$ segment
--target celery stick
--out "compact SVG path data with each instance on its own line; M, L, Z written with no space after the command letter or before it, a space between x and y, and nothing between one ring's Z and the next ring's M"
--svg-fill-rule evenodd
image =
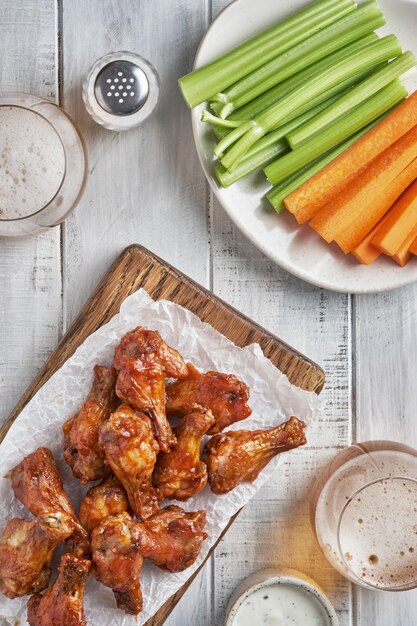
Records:
M235 171L231 173L222 166L220 162L217 162L214 168L214 174L217 181L222 187L227 187L236 182L250 173L255 170L263 167L289 150L288 143L282 139L276 142L261 152L248 156L243 160L239 164Z
M375 94L342 118L337 119L322 132L317 134L298 148L266 167L264 171L270 183L275 185L281 182L309 163L352 135L400 102L406 97L407 91L397 79Z
M245 157L239 164L232 174L222 166L221 163L217 163L214 169L214 173L218 182L223 186L227 187L244 177L255 169L264 167L284 153L289 151L288 143L284 137L293 130L315 115L337 99L334 96L333 98L298 117L281 126L277 129L267 134L252 147Z
M310 101L305 103L302 107L298 107L288 112L287 116L278 123L271 131L278 129L294 120L298 120L303 115L307 115L306 120L312 117L311 111L319 112L334 102L339 96L339 88L326 91ZM253 120L247 120L248 125L244 126L242 122L231 120L224 120L215 117L207 111L203 111L201 119L204 122L210 122L214 131L215 136L220 140L219 144L214 148L214 153L217 157L222 158L224 153L219 148L227 145L228 140L226 137L233 137L236 135L230 135L232 125L240 124L233 129L233 130L243 135L247 128L254 125ZM349 81L342 81L338 87L346 87ZM287 133L290 129L298 127L301 123L298 123L294 126L288 128Z
M231 115L228 119L233 120L247 120L255 117L310 78L314 75L331 66L342 59L349 57L354 52L372 42L378 40L378 36L374 32L357 40L311 65L277 85L238 110ZM221 108L221 104L212 102L211 107L217 115Z
M277 129L284 123L288 122L302 114L309 111L322 103L328 104L342 94L347 93L348 90L375 71L385 67L388 63L383 63L359 73L353 77L339 83L331 89L325 91L306 103L301 108L296 108L288 114L288 116L277 125ZM232 116L225 121L220 118L216 118L212 126L216 138L220 140L226 136L239 120ZM202 121L213 121L210 114L204 112L204 120L202 116Z
M241 122L237 121L229 120L222 119L212 114L208 111L204 110L201 116L201 122L208 122L215 126L228 129L232 128L236 128L240 126Z
M302 106L296 109L297 114L300 114L335 96L339 96L344 93L348 92L353 87L362 81L376 71L386 66L387 62L379 63L374 66L356 74L345 80L338 83L333 87L329 89L308 101ZM235 119L230 121L235 122ZM229 121L231 120L225 120L223 121Z
M279 83L303 69L337 50L382 26L385 22L384 16L374 0L370 0L343 17L284 53L278 56L231 86L226 92L214 95L213 101L225 103L220 112L220 117L226 118L235 110L243 106Z
M285 125L286 131L282 136L296 128L316 115L342 96L338 93L335 95L326 92L325 94L311 102L309 106L304 106L301 110L295 109L276 127L281 130ZM208 111L203 111L201 121L211 123L216 138L221 139L230 132L231 124L240 124L242 123L234 120L223 120L213 116ZM291 126L288 124L294 120L295 124ZM272 133L269 133L265 136L269 137ZM342 93L348 92L345 89ZM252 152L253 148L249 151Z
M384 62L401 54L401 48L397 38L393 35L389 35L362 48L353 53L350 57L342 60L306 81L250 122L244 122L240 128L235 129L219 142L217 149L221 152L235 141L237 142L222 159L222 164L231 171L244 156L253 144L270 130L275 127L290 113L293 108L302 106L322 92L333 87L339 83L378 63ZM245 131L242 135L242 126Z
M385 116L380 116L379 118L338 146L300 170L274 187L268 192L267 197L270 203L277 213L281 213L285 208L284 200L290 194L320 171L359 139L363 135L365 134Z
M186 75L178 81L185 100L189 106L193 107L205 101L273 58L287 50L328 25L354 9L356 5L354 0L317 0L279 23L249 39L214 61Z
M382 69L375 73L352 89L325 110L320 112L313 118L308 121L288 134L287 138L293 150L307 140L316 133L320 132L329 124L357 106L359 104L396 78L399 77L417 64L417 60L411 52L407 52L389 63Z
M218 116L222 108L222 103L212 101L211 103L210 101L210 107L215 114Z
M220 126L212 124L212 129L216 138L220 140L228 134L230 129Z
M273 130L258 141L252 147L248 152L245 158L262 151L279 139L286 138L288 134L325 109L337 100L341 96L334 96L328 100L297 116L286 121L276 129Z

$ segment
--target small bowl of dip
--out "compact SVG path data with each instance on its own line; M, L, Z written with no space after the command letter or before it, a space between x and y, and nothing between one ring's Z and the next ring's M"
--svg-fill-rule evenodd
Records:
M228 605L225 626L339 626L338 619L334 608L320 587L310 578L301 572L288 568L270 568L256 572L243 581L235 591Z

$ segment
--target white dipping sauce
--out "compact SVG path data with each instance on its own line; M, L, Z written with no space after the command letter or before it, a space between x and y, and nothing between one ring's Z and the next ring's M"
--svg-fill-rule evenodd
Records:
M311 593L300 586L283 583L263 586L247 596L238 609L233 622L233 626L329 626L330 622L325 610L317 598Z

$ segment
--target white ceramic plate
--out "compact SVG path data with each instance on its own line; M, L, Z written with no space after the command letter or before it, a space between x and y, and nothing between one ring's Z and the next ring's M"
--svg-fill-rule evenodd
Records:
M192 110L193 130L199 157L207 178L217 198L229 216L247 238L272 260L296 276L315 285L339 292L368 293L389 290L417 281L417 258L413 258L403 269L387 258L380 258L370 266L361 266L349 255L345 256L335 244L328 245L308 226L299 226L291 215L285 212L278 216L263 197L269 187L262 173L256 173L225 189L219 187L212 176L214 137L207 125L200 122L203 105ZM211 61L242 41L283 18L291 12L306 4L306 0L291 0L284 2L277 0L234 0L214 21L200 45L195 62L196 67ZM415 25L417 21L417 0L380 0L380 5L387 19L387 25L380 30L381 34L395 33L400 38L404 52L408 49L416 53ZM406 83L410 91L417 89L417 79L414 74Z

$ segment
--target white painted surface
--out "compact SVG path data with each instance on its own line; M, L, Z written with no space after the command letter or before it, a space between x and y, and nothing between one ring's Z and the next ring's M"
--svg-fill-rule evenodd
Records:
M211 16L215 16L228 0L103 0L63 0L59 3L62 53L59 70L63 105L76 119L87 142L90 158L90 174L84 199L64 228L62 249L58 228L33 240L0 243L0 371L1 419L5 418L23 390L58 341L62 324L69 324L118 253L131 242L141 242L321 364L327 372L322 418L309 430L309 447L292 452L279 473L241 514L211 560L166 622L168 626L221 626L230 592L249 573L264 566L281 565L299 568L320 583L337 607L341 626L414 626L417 622L417 592L391 595L356 592L326 563L310 531L307 498L316 471L340 449L352 441L374 437L396 439L417 447L415 356L417 352L417 287L413 286L382 295L354 297L319 290L287 274L259 252L237 230L209 193L193 145L190 116L176 89L176 79L191 67L196 49ZM125 48L141 53L157 67L162 79L161 105L154 117L141 128L122 136L100 128L89 119L81 102L81 82L90 65L104 53ZM18 87L54 98L57 72L55 3L51 0L0 0L0 59L2 89Z

